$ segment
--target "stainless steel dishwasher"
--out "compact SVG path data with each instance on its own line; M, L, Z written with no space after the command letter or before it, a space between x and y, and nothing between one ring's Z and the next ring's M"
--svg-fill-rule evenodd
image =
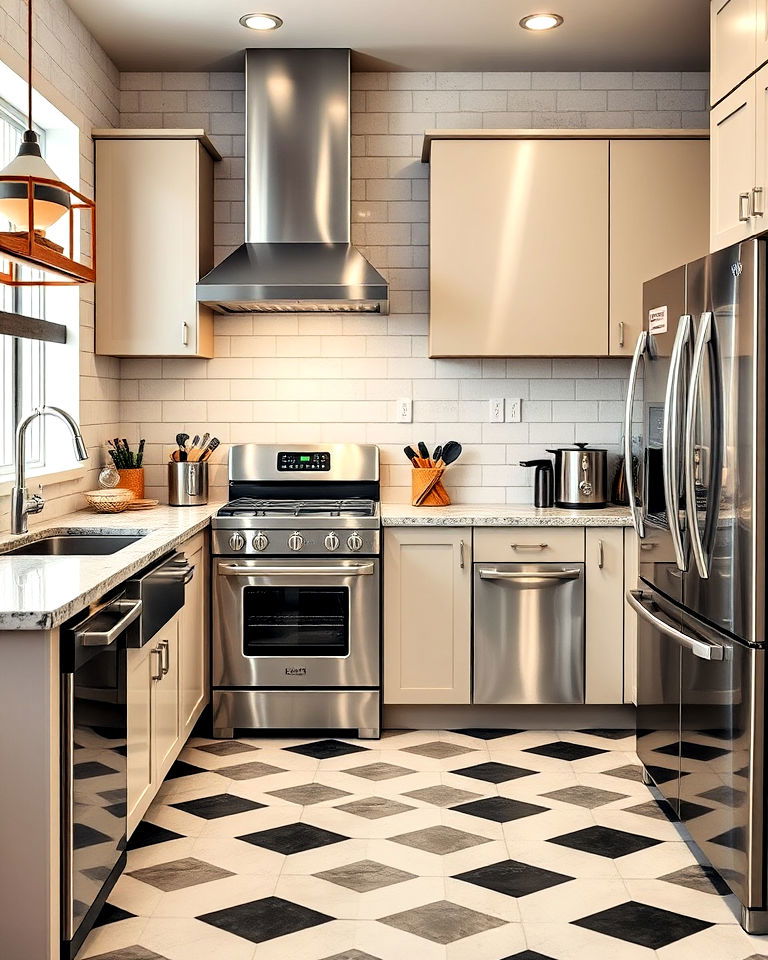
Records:
M474 663L473 702L488 704L563 704L584 702L585 672L584 563L487 563L473 564L474 592Z

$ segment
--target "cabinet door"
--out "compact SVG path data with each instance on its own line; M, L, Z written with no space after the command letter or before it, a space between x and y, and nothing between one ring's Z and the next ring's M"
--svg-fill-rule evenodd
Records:
M99 279L96 289L96 353L123 356L212 356L211 311L196 303L195 286L201 267L201 242L205 222L212 217L212 207L200 208L206 195L201 183L212 178L211 159L196 140L98 140L96 144L96 200L99 213L97 252Z
M205 602L206 566L205 562L206 552L202 546L187 558L194 567L192 580L187 584L185 592L185 604L179 621L179 689L181 734L187 736L198 717L207 698L206 665L206 613Z
M755 184L752 195L752 234L768 229L766 213L766 204L768 200L768 65L758 71L753 81L755 86L756 142L756 155Z
M141 649L129 649L126 653L127 751L128 834L132 832L149 804L154 789L153 774L153 760L151 748L152 702L153 671L159 671L159 656L153 653L154 644L148 644Z
M154 682L152 712L152 747L154 758L154 773L157 784L161 782L176 757L180 738L179 709L179 683L178 632L180 617L178 615L157 633L152 642L153 647L160 647L161 675L160 679Z
M383 698L385 703L445 704L470 702L471 601L471 555L472 533L470 528L432 528L387 528L384 532L384 683Z
M707 254L709 237L709 140L671 140L614 140L610 146L610 353L617 356L631 356L638 336L643 327L642 283L678 266Z
M710 8L711 32L711 103L715 104L753 72L756 64L757 18L757 0L712 0Z
M639 546L637 537L633 528L624 528L624 596L623 609L624 631L624 702L637 705L637 670L636 666L637 654L637 629L638 617L626 601L626 592L637 587L639 570L638 557Z
M768 0L756 0L757 11L756 14L756 52L755 63L758 68L768 61Z
M433 142L431 164L430 320L430 355L437 357L466 356L590 356L607 354L608 276L608 142L583 140L538 140L444 141Z
M756 181L756 77L751 77L711 111L711 149L710 188L711 232L710 249L715 251L748 238L753 231L750 209L753 188Z
M623 703L624 659L623 619L624 557L623 528L600 528L586 527L586 704L614 704Z

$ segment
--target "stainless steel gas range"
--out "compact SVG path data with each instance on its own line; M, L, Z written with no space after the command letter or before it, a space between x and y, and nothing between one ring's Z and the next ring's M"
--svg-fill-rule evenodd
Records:
M283 445L243 444L229 449L229 502L219 510L212 523L213 631L213 736L229 738L236 729L355 731L359 737L378 738L380 727L380 569L379 452L376 446L351 444L290 447Z

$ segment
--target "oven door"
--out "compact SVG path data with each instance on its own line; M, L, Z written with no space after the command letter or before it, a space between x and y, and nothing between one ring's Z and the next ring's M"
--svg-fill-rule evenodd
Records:
M316 560L292 559L218 560L215 567L214 614L213 685L217 687L359 687L379 685L380 570L378 559Z

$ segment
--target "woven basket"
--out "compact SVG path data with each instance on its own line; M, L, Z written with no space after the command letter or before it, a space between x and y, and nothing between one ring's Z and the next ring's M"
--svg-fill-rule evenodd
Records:
M133 491L118 487L108 490L97 490L85 492L84 496L89 505L98 513L116 513L123 512L129 503L135 499Z
M445 468L413 468L412 473L412 505L417 506L445 506L451 503L450 498L441 481Z
M139 468L119 469L119 488L127 489L131 491L136 499L143 499L145 490L144 477L144 467Z

